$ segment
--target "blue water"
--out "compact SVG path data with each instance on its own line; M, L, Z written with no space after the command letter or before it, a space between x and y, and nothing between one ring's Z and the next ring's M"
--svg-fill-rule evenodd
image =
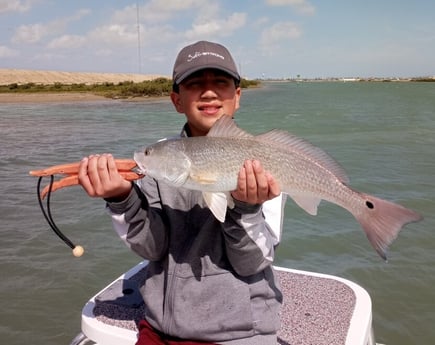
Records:
M307 139L326 150L340 162L348 173L353 188L400 203L423 214L425 221L407 226L390 248L388 263L384 263L373 250L353 217L338 206L322 202L317 217L308 216L291 201L287 203L283 239L278 251L277 265L338 275L356 282L368 290L373 300L374 325L377 341L389 345L434 344L435 337L435 208L435 83L323 83L265 83L262 88L243 92L241 108L236 116L239 126L255 134L274 128L282 128ZM36 178L28 176L28 171L55 164L77 161L91 153L111 152L118 157L131 157L136 149L163 137L177 134L184 122L183 116L175 112L167 99L153 102L100 101L96 102L33 104L0 104L0 234L1 281L0 286L1 316L0 331L2 344L68 344L80 329L80 312L86 300L140 259L127 249L114 232L101 200L88 198L79 187L57 191L52 198L53 216L61 229L75 242L85 247L85 255L79 259L73 258L69 249L49 229L39 209L36 197Z

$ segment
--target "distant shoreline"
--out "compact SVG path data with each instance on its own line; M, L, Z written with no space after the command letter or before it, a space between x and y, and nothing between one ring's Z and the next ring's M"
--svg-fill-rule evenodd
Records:
M102 83L118 83L128 81L139 83L139 82L153 80L163 76L157 75L114 73L68 72L56 71L33 70L13 69L0 69L0 85L9 85L14 84L23 85L32 83L42 85L54 85L58 83L65 84L84 84L88 85ZM61 92L10 92L0 93L0 104L15 103L46 103L69 102L111 101L114 99L90 92L63 91ZM136 97L124 99L127 101L144 101L160 99L164 99L166 97Z
M45 85L52 85L57 83L66 84L86 84L86 85L102 83L116 83L128 81L139 82L155 79L161 77L169 78L171 77L160 75L124 73L103 73L81 72L48 71L42 70L5 69L4 69L0 68L0 85L9 85L15 83L21 85L31 83Z
M89 85L109 83L116 84L126 82L141 83L139 82L154 80L158 78L171 78L166 76L156 75L113 73L68 72L35 70L5 69L0 69L0 85L4 86L16 84L19 85L34 84L39 85L50 85L63 84L67 85L82 84ZM17 103L54 103L71 102L114 101L118 100L139 102L142 101L160 101L169 100L168 95L164 96L126 97L119 98L115 97L109 97L89 91L66 91L52 92L48 90L45 92L30 92L26 91L12 92L0 92L0 104ZM412 81L427 82L431 82L435 81L435 77L409 78L321 78L309 79L299 78L293 79L263 79L258 82L351 82L407 82Z

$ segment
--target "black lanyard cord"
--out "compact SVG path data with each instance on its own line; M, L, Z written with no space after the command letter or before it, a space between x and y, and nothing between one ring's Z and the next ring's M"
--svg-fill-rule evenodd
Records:
M43 202L41 197L40 188L43 177L39 177L37 187L37 191L38 201L42 212L46 220L51 228L59 238L63 240L73 251L74 256L81 256L83 253L83 247L74 245L72 241L62 233L55 223L51 214L50 201L51 193L54 180L54 176L50 174L50 182L48 191L47 196L46 206L47 210L45 210Z

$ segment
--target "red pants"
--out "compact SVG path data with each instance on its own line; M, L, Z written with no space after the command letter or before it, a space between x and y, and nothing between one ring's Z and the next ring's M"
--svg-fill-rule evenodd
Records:
M139 333L138 340L135 345L178 345L176 344L185 345L218 345L214 343L192 341L179 339L174 337L168 336L152 328L152 326L145 320L141 320L139 324Z

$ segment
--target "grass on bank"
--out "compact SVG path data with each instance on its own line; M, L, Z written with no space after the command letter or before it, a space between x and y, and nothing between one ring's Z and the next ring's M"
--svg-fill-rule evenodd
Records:
M0 85L0 93L53 93L76 92L87 92L104 96L108 98L118 99L138 97L155 97L168 96L172 90L172 80L165 78L158 78L153 80L136 83L129 81L114 83L108 82L88 85L83 83L77 84L65 84L61 83L47 84L28 83L24 84L15 83L7 85ZM260 81L242 79L241 84L241 88L257 87Z

